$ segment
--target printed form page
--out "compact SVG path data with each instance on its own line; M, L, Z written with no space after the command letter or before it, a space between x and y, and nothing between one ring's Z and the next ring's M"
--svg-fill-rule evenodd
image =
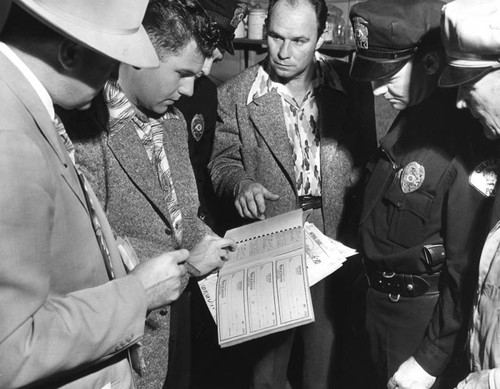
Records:
M228 346L314 321L314 317L309 288L305 255L304 232L302 224L302 211L298 210L266 220L250 224L227 232L225 237L232 237L238 244L238 249L219 273L217 285L217 319L220 347Z

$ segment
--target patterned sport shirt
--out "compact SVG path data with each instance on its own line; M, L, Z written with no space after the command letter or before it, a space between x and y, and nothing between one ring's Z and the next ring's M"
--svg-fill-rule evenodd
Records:
M302 101L296 101L286 86L272 80L270 75L272 71L268 63L260 66L247 98L247 104L250 104L253 100L274 90L280 95L282 103L286 129L293 151L294 168L296 180L296 186L299 196L321 196L320 153L320 134L318 126L318 106L316 98L320 89L325 85L333 89L344 92L337 74L320 53L315 54L315 74Z

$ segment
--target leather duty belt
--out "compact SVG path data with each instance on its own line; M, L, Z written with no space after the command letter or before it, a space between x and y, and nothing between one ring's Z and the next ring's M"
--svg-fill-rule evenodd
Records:
M388 294L390 301L397 302L401 296L406 297L418 297L430 292L437 292L438 290L439 279L440 273L435 273L431 275L415 275L390 272L375 271L366 274L368 285L375 290Z

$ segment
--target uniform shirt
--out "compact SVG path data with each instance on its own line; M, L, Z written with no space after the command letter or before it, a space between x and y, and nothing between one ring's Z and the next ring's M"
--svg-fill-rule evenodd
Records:
M318 108L316 97L321 87L326 84L332 88L343 91L337 75L319 53L317 53L315 63L315 75L302 101L296 101L286 86L271 79L272 70L269 65L259 67L256 78L249 92L247 104L273 90L277 92L281 98L287 132L293 151L294 168L296 179L296 187L299 196L309 195L314 196L321 196L320 155L320 138L318 126Z
M459 330L467 313L462 311L463 298L461 294L466 275L471 273L474 265L475 244L478 238L476 229L479 212L485 198L467 182L476 160L469 149L478 133L477 125L467 112L457 112L454 105L454 96L438 90L423 103L406 109L399 114L389 132L380 142L380 149L376 160L369 164L370 174L365 190L363 208L360 225L360 235L363 254L368 269L410 274L426 274L442 270L440 296L426 335L414 355L418 363L429 373L436 376L443 371L454 348ZM425 244L443 244L446 251L446 263L433 268L425 264L422 249ZM424 177L409 170L407 166L418 166L423 167ZM411 186L411 182L417 182L411 191L404 192L402 188Z

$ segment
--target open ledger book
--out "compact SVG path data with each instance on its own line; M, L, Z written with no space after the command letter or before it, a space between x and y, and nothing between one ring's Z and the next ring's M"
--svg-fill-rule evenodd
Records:
M256 222L228 231L225 236L230 237L238 243L238 247L218 274L214 274L200 281L199 285L206 302L217 324L219 345L225 347L305 324L315 321L309 287L340 268L347 257L357 252L325 236L312 224L303 222L303 210L297 210L262 221Z

